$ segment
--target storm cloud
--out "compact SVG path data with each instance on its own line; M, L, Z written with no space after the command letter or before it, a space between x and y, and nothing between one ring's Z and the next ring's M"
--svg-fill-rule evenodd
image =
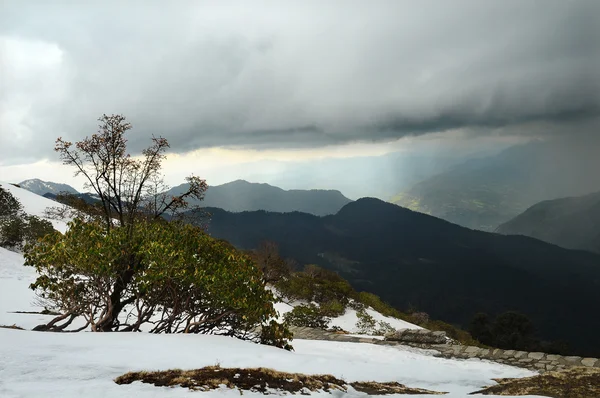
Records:
M597 134L600 115L600 1L426 1L389 1L208 2L108 1L0 1L0 165L20 163L49 156L56 136L78 139L95 131L97 117L104 113L123 113L139 132L130 137L131 144L139 150L152 134L167 136L174 151L183 152L210 146L269 148L312 147L353 142L391 141L406 136L461 129L470 134Z

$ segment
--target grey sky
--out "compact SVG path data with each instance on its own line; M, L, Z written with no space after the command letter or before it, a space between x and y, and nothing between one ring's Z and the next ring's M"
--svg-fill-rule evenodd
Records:
M0 1L0 165L21 164L52 155L53 142L58 135L76 139L95 131L97 117L103 113L124 113L137 133L129 139L139 149L151 133L167 136L175 152L183 152L210 146L229 146L247 148L302 148L358 142L386 142L405 136L460 129L468 134L597 134L600 105L600 1L329 1L266 2L50 1Z

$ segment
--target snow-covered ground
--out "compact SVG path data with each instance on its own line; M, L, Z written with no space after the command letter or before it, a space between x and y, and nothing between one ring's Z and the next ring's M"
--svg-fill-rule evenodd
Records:
M153 335L145 333L50 333L4 329L0 328L0 398L33 397L180 397L193 395L204 396L240 396L236 390L224 390L190 393L187 389L157 387L137 382L122 387L113 382L114 378L129 371L144 370L189 369L218 364L224 367L269 367L283 371L309 373L328 373L349 381L397 381L408 386L450 392L447 397L467 397L468 393L493 383L492 378L507 377L525 377L535 373L526 370L478 360L450 360L434 357L418 349L343 342L293 340L294 352L263 346L226 337L198 335ZM0 248L0 325L17 325L28 329L50 318L40 315L16 314L12 312L38 310L33 292L27 287L35 278L34 269L23 266L23 256ZM46 203L44 198L16 188L11 190L22 202L28 212L39 215ZM339 326L350 330L356 316L349 312L335 322ZM332 396L367 396L350 390L348 393L335 392ZM259 394L244 392L248 397ZM320 393L315 396L331 396L326 393Z

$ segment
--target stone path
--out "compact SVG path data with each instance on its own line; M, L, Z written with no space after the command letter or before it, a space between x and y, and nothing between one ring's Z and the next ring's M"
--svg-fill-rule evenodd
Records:
M388 346L408 346L427 350L437 357L460 359L477 358L542 372L577 367L593 367L600 368L600 358L584 358L576 356L566 356L554 355L538 352L530 352L489 348L483 348L453 344L419 344L403 341L390 341L366 337L358 337L317 329L302 327L292 327L291 329L296 339L320 340L365 343Z

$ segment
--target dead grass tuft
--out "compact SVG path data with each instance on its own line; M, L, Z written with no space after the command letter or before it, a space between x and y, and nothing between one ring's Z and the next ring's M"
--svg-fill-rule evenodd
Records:
M270 394L275 390L282 392L306 394L308 392L322 391L329 392L336 390L346 392L348 387L348 383L331 375L308 375L297 373L289 373L267 368L222 368L218 366L209 366L200 369L184 371L179 369L151 372L146 371L138 372L130 372L115 379L116 384L130 384L135 381L139 381L157 386L180 386L191 390L206 391L217 389L223 386L228 388ZM357 382L349 384L355 389L373 395L396 394L445 394L426 390L409 388L397 383Z
M557 398L595 398L600 397L600 368L596 368L577 367L561 371L553 372L548 372L543 374L530 377L515 379L493 379L500 384L485 388L472 394L521 396L526 395L536 395Z
M25 330L25 329L21 327L16 325L17 324L12 324L14 325L0 325L0 328L12 329L19 330Z

